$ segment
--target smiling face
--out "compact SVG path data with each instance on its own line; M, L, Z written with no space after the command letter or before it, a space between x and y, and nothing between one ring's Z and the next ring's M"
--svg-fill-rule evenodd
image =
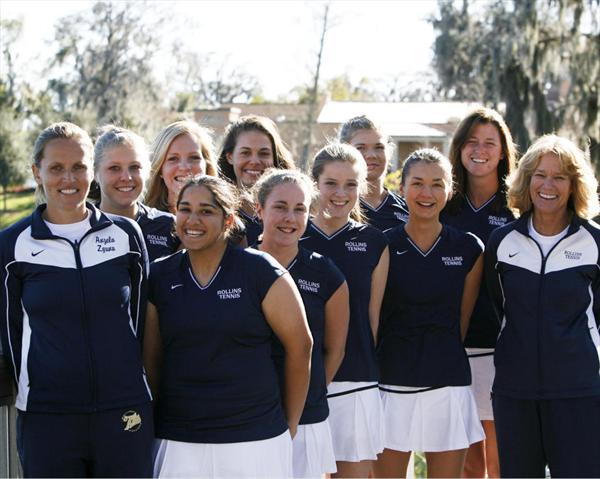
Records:
M92 177L92 161L90 157L86 157L84 150L76 140L59 138L51 140L45 145L39 167L34 165L32 169L36 183L42 186L46 197L48 218L54 222L53 218L63 218L65 223L80 221L86 212L85 200L88 194Z
M379 178L385 174L387 169L387 165L386 148L383 137L375 130L369 129L360 129L355 132L350 141L350 144L360 151L367 165L367 181L373 181Z
M359 182L360 175L358 169L346 161L333 161L326 164L323 168L322 172L318 178L317 185L319 192L319 204L320 214L324 214L324 216L346 222L349 220L351 212L358 200Z
M223 209L217 204L212 193L207 187L194 185L189 187L185 190L177 207L176 216L176 232L185 249L192 251L199 251L209 249L218 243L225 241L225 227L226 221Z
M306 193L297 183L283 183L274 187L267 197L263 205L258 205L257 212L263 223L263 241L279 247L291 246L297 244L300 238L306 229L310 205L310 201Z
M201 151L201 147L193 137L185 133L176 137L171 143L167 150L163 164L161 168L161 176L168 190L168 201L169 205L174 205L180 190L188 180L197 175L206 173L206 161L203 157Z
M451 194L451 188L448 176L442 167L437 164L421 161L412 165L409 171L407 178L403 179L403 183L401 187L401 193L404 197L407 203L409 211L409 219L433 219L438 220L439 214L446 204Z
M491 176L497 177L497 169L500 161L504 161L502 158L502 147L500 135L497 127L491 123L478 123L474 127L471 133L466 140L461 151L461 161L469 176L481 178Z
M538 165L534 171L530 181L529 191L533 206L534 214L537 213L548 215L563 215L567 213L567 206L572 190L571 179L563 170L559 157L554 153L549 152L541 156Z
M138 160L136 152L134 149L127 146L116 146L105 151L103 159L98 167L95 178L99 185L101 190L101 203L102 207L110 211L116 211L126 209L135 203L142 193L145 178L143 173L144 169L142 163Z
M270 138L265 134L256 130L242 131L237 137L235 146L232 153L227 155L228 164L232 164L238 187L251 188L266 169L274 166L274 156Z

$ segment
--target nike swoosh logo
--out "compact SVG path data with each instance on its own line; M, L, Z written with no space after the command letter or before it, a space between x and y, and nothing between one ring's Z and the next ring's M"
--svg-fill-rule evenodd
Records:
M398 255L401 255L407 253L408 250L403 250L405 251L396 251L397 256Z
M44 249L41 250L37 252L33 252L32 250L31 255L34 257L38 255L44 251L46 250Z
M183 284L174 284L176 285L171 285L171 290L173 290L181 286L183 286Z
M517 255L518 254L520 253L518 252L511 254L510 253L508 254L509 258L511 258Z

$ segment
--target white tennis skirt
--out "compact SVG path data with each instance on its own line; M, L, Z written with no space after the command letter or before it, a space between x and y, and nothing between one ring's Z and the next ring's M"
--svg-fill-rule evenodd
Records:
M299 425L297 431L296 435L293 440L293 473L295 478L321 477L324 473L333 473L337 472L331 432L328 420L326 420L318 423Z
M358 462L364 460L377 460L377 455L383 451L383 413L380 394L376 383L368 382L332 382L328 388L328 402L330 410L329 422L331 427L334 451L336 461Z
M418 392L413 392L423 388L410 388L398 386L381 385L381 388L402 392L393 392L381 391L385 425L385 448L400 451L440 452L467 448L470 444L483 440L485 436L477 412L476 406L470 386L446 387Z
M222 444L202 443L191 443L162 439L160 441L154 464L154 477L167 478L197 477L216 478L293 478L292 463L292 440L288 430L276 437L264 440Z
M493 359L494 350L485 348L467 348L466 350L469 360L472 377L472 382L471 386L477 407L478 414L481 421L488 420L494 421L491 397L491 391L495 373L495 369Z

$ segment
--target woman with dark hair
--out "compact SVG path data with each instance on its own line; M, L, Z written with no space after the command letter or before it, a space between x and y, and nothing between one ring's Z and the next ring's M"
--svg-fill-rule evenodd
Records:
M501 115L494 110L487 108L478 108L466 116L460 123L452 139L449 158L452 164L455 180L455 193L442 213L441 219L443 223L474 234L485 243L493 230L513 220L514 216L508 208L504 180L514 168L517 154L509 129ZM471 319L465 342L472 373L472 386L479 414L486 436L484 441L471 445L467 454L463 475L469 478L500 477L494 422L490 393L494 374L493 353L500 326L494 315L487 287L482 285Z
M86 201L92 179L93 146L88 134L73 123L62 122L51 125L41 132L34 146L32 173L44 200L32 214L0 233L0 279L5 289L0 297L0 328L3 350L12 368L17 386L17 444L25 477L148 477L152 472L152 446L154 433L150 394L142 365L141 344L146 300L147 258L141 231L135 222L121 216L105 214Z
M217 162L221 176L236 185L242 198L242 204L238 213L244 223L247 244L251 245L255 243L262 231L262 224L256 215L255 206L248 192L267 168L288 169L293 169L294 165L290 153L282 140L274 122L268 118L260 116L250 115L241 118L227 127Z
M181 190L176 206L176 231L185 249L152 264L144 355L149 380L156 397L156 436L161 439L155 463L155 475L159 477L292 477L292 439L296 432L308 389L312 341L300 295L290 275L268 254L235 246L228 239L234 227L237 196L233 185L219 178L202 175L186 184ZM277 376L271 355L273 334L283 345L285 365L283 395L281 399Z
M486 277L493 305L502 324L494 355L496 371L493 387L493 405L498 441L501 477L544 477L547 464L552 477L600 477L600 333L600 227L590 220L600 212L596 178L588 156L571 141L555 135L545 135L534 142L520 160L516 169L507 180L509 205L519 219L491 233L486 254Z

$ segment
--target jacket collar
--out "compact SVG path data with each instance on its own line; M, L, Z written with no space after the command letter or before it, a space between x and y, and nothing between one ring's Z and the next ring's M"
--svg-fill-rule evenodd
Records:
M518 218L515 223L515 230L526 236L529 236L529 220L531 216L532 212L530 210ZM574 233L579 230L582 225L584 221L573 212L571 221L566 236L568 236Z
M32 215L31 236L36 239L48 239L57 238L52 233L46 224L42 216L47 206L46 204L40 204L34 211ZM90 231L94 231L102 229L114 223L102 212L91 203L86 202L86 208L92 212L89 219L90 223Z

